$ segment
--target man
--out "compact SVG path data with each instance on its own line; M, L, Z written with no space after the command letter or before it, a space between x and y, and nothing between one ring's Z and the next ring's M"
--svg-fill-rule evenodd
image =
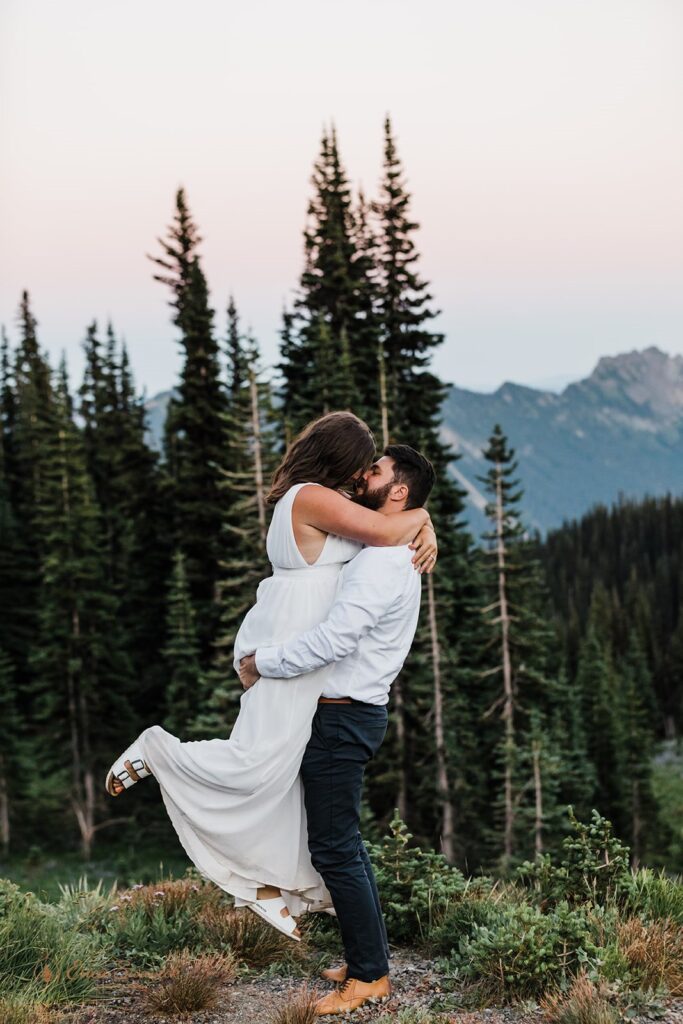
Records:
M335 603L325 621L281 646L262 648L241 662L240 677L246 689L260 677L291 678L337 661L314 716L311 736L301 765L311 858L332 896L346 955L346 967L324 972L327 978L344 984L316 1004L317 1015L344 1013L390 994L387 936L374 875L359 829L362 780L365 766L379 749L387 729L389 691L410 649L418 621L421 592L420 574L414 570L410 546L366 547L343 568ZM435 480L433 467L425 457L406 445L390 445L356 485L356 502L387 515L424 505Z

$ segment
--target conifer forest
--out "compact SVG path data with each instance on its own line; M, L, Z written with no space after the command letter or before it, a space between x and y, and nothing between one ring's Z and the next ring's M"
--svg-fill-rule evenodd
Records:
M309 420L334 409L351 409L371 425L380 452L388 442L406 442L429 455L438 477L428 506L440 540L437 570L424 578L421 620L411 654L392 690L388 736L367 774L363 815L367 838L377 842L397 812L422 848L436 850L461 870L507 875L525 861L560 849L569 829L568 805L582 822L595 810L610 821L637 865L683 871L683 797L677 753L683 720L683 499L667 495L597 507L543 536L527 530L514 441L502 423L492 423L479 483L488 497L486 533L473 537L464 520L465 493L448 472L459 456L440 440L440 410L447 386L432 369L432 355L445 338L432 328L439 307L420 271L419 232L389 119L375 197L353 191L334 130L325 132L312 172L300 277L282 319L278 366L264 368L257 338L245 331L227 267L224 294L210 295L202 265L202 233L184 188L169 198L169 224L149 246L148 270L169 310L169 347L181 344L182 367L165 423L162 453L146 443L146 411L115 323L83 322L85 365L82 380L71 380L65 361L50 365L34 310L40 299L28 290L18 297L17 321L3 329L0 363L0 859L38 848L83 854L160 835L176 844L155 785L119 803L104 793L104 776L112 761L143 728L158 722L185 740L228 736L243 692L232 666L233 635L269 568L264 544L270 510L265 500L270 475L290 440Z

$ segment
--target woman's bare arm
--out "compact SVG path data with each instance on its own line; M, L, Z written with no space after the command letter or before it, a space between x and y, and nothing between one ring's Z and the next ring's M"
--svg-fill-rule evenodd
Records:
M390 546L406 544L413 541L430 517L424 508L409 510L387 515L367 509L329 488L311 485L302 487L296 496L293 507L301 522L327 533L331 533L374 546Z

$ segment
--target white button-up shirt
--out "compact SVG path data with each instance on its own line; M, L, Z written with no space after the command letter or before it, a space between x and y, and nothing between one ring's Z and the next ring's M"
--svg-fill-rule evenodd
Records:
M421 577L412 564L413 551L406 546L365 547L342 569L336 598L328 616L322 623L282 645L259 648L256 652L256 670L265 678L289 678L309 672L331 663L337 663L321 695L328 697L347 697L381 706L388 702L391 684L401 669L412 643L417 625L421 598Z

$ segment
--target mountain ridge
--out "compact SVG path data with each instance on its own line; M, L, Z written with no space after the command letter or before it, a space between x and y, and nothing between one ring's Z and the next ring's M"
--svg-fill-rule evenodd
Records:
M480 393L449 384L442 411L442 438L461 456L451 466L451 474L467 492L467 520L477 536L486 526L483 509L487 499L477 478L488 468L482 453L495 423L500 423L519 462L517 476L525 492L522 502L524 524L543 533L566 520L577 518L598 502L610 505L619 498L683 492L683 355L671 356L655 346L600 358L589 376L570 383L559 393L505 380L493 393ZM159 450L166 409L172 390L153 395L145 404L148 418L148 442Z

